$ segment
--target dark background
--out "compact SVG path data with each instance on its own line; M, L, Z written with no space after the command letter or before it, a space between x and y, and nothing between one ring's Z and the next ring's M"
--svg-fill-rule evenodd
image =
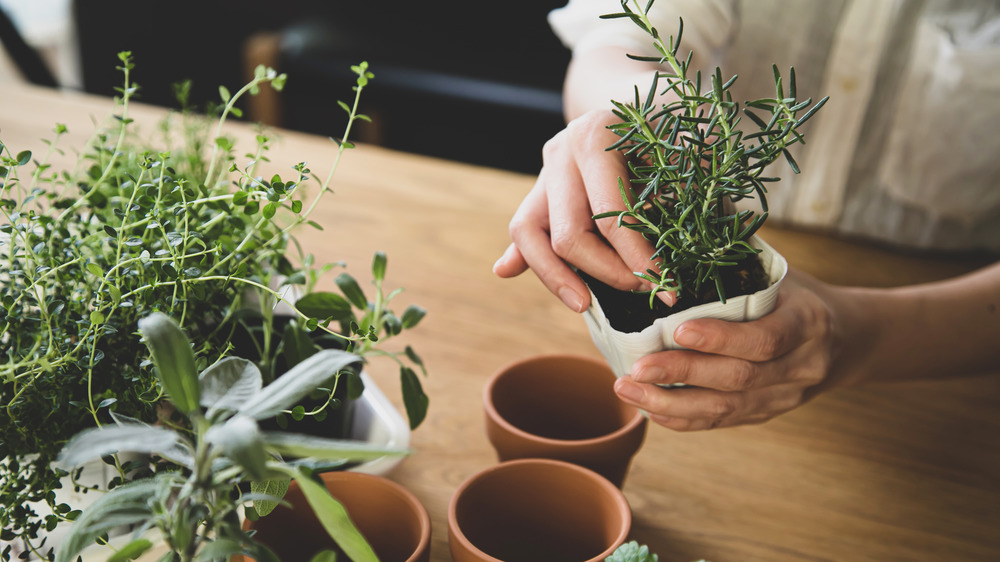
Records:
M81 51L84 90L111 96L121 79L116 54L130 49L136 64L133 76L141 87L141 101L176 108L171 85L188 78L192 81L192 101L199 107L217 98L220 83L233 92L244 84L255 62L266 62L289 75L287 88L262 111L249 111L246 117L273 125L330 136L342 135L345 114L335 102L353 100L351 65L366 59L375 78L363 94L362 110L376 121L360 132L360 140L401 150L528 173L538 173L543 143L563 127L560 91L569 53L548 27L546 14L565 0L536 0L505 2L329 1L264 1L178 0L167 2L124 0L76 0L74 11ZM264 54L247 54L264 44Z

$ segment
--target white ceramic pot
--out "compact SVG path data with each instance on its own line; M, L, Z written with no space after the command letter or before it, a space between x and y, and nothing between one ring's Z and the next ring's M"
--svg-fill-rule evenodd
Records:
M612 327L596 297L591 292L591 307L583 314L592 339L618 377L629 374L635 361L644 356L655 352L682 348L672 339L676 328L685 321L696 318L715 318L730 321L744 321L758 319L773 310L781 283L787 272L787 260L756 235L749 240L752 246L761 250L759 257L771 283L767 288L752 294L727 299L726 303L716 302L699 305L656 320L653 324L638 332L621 332Z

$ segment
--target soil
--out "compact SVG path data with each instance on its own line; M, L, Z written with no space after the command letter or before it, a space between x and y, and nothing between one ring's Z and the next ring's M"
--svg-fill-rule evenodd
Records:
M690 289L682 293L674 307L669 307L658 298L654 299L652 309L648 293L625 291L616 289L580 271L580 275L597 298L612 327L618 331L628 333L641 331L653 323L656 319L703 304L720 300L713 282L705 284L699 294ZM733 266L721 269L723 277L723 286L727 299L750 294L768 288L769 278L757 256L752 256Z

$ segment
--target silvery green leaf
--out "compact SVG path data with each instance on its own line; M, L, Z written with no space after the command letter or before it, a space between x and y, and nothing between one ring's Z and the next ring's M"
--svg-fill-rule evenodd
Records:
M69 562L75 559L78 553L93 543L96 537L117 526L136 524L152 517L147 501L157 493L158 485L154 479L144 479L122 485L101 496L85 510L69 529L68 533L61 543L56 553L56 562Z
M252 499L254 508L259 516L263 517L269 514L280 502L289 488L290 478L277 478L251 482L251 487L252 495L246 494L241 497L242 500ZM259 499L251 496L260 496Z
M268 455L264 448L261 433L255 420L245 416L240 415L232 418L223 424L212 426L205 434L206 441L222 449L229 458L240 464L250 475L254 479L265 479L267 474L266 462Z
M132 424L88 429L79 433L68 442L61 452L57 462L58 466L70 469L92 459L124 451L152 454L172 450L179 445L181 438L176 432L159 427Z
M340 371L350 365L362 361L359 356L340 350L321 350L303 361L281 376L243 404L237 412L255 419L271 418L280 412L291 408L314 389L320 387Z
M161 383L174 406L182 413L187 414L196 410L199 405L198 371L195 365L195 357L189 341L179 325L172 319L163 313L156 312L139 320L138 327L150 351Z
M329 491L321 484L294 469L288 468L287 472L299 485L309 505L324 528L342 549L349 559L355 562L378 562L377 556L352 521L343 505L330 495Z
M345 460L360 461L378 458L389 455L405 455L410 453L408 449L380 447L362 441L324 438L307 435L281 432L263 432L262 437L268 449L288 457L309 458L317 460Z
M247 400L259 392L262 387L262 378L258 367L252 362L242 358L234 357L227 357L217 362L206 369L199 375L201 405L212 410L228 410L235 411Z
M202 548L199 551L193 560L200 561L228 560L243 550L241 544L237 541L225 538L217 538L209 542Z

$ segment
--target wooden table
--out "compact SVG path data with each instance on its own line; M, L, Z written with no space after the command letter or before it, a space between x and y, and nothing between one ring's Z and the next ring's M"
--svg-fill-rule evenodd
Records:
M633 538L650 545L662 561L833 560L1000 560L1000 376L974 379L874 386L831 392L765 425L683 434L652 425L624 487L634 513ZM418 303L430 311L422 325L404 337L423 357L431 372L424 384L432 402L427 420L411 437L415 452L389 476L414 491L432 515L432 560L448 561L446 508L454 490L470 475L497 462L484 434L480 395L485 378L505 363L534 354L569 353L597 356L581 317L562 306L532 275L504 281L491 274L491 266L508 243L507 221L535 178L363 146L347 154L333 184L336 193L324 201L315 218L326 227L322 233L304 229L299 238L319 260L346 261L351 271L363 279L375 250L389 255L388 283L406 288L396 304ZM762 235L795 266L830 282L885 286L947 277L977 266L974 261L915 258L824 237L768 227ZM0 92L0 136L12 149L40 151L55 123L66 123L77 142L93 131L91 119L107 115L110 101L7 84ZM327 139L284 131L269 157L277 170L303 160L324 176L335 146ZM376 360L369 370L391 397L399 397L395 368ZM147 133L162 112L147 108L135 113ZM244 138L250 129L236 128Z

